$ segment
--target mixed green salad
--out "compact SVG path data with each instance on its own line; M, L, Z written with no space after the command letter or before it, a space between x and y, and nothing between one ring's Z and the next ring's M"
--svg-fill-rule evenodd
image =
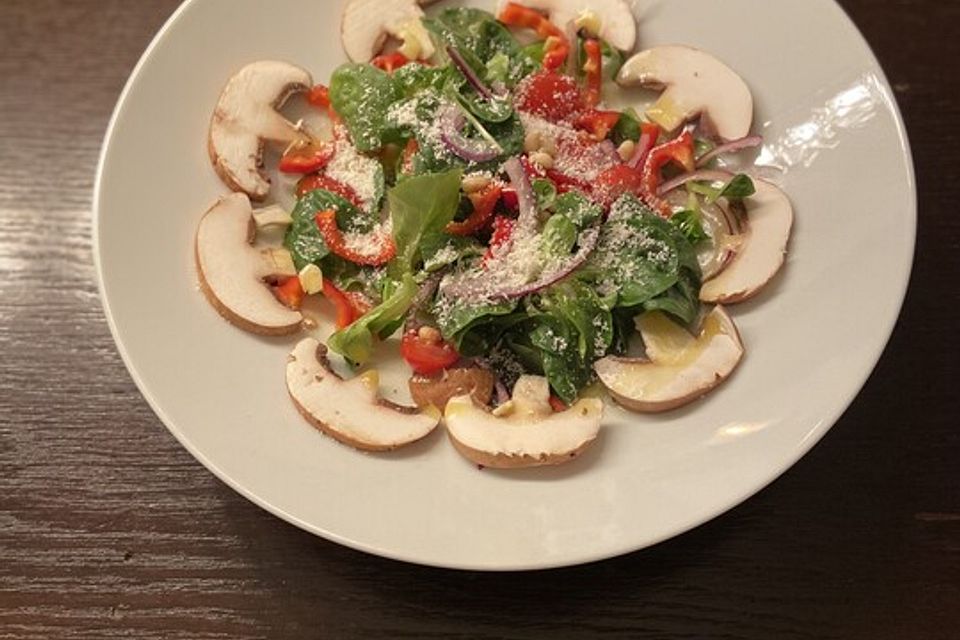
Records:
M381 341L401 331L401 354L417 374L430 376L466 363L493 371L499 389L510 388L523 373L545 376L556 399L569 405L595 377L593 364L604 356L626 354L639 314L655 310L692 327L701 315L701 281L725 258L717 240L716 200L735 201L755 193L752 180L743 174L719 179L708 171L711 160L724 150L689 126L670 133L633 110L604 109L604 84L618 73L623 56L588 28L562 29L524 6L508 3L497 16L473 8L450 8L422 20L436 52L429 60L412 60L398 52L338 67L327 85L310 90L310 103L327 111L335 123L333 141L287 149L279 168L298 176L296 205L284 241L299 272L316 267L322 272L322 292L337 308L337 328L327 347L357 365L370 360ZM306 292L296 276L276 285L275 294L288 306L298 309ZM514 34L519 29L535 34L536 41L522 45Z

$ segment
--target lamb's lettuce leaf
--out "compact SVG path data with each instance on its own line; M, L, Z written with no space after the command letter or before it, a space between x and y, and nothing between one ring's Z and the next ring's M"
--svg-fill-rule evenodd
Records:
M425 234L440 232L454 218L460 201L461 170L455 169L444 173L413 176L402 181L387 194L392 224L392 233L396 247L396 257L389 265L388 272L394 279L406 273L411 273L420 254L420 243Z
M334 351L341 354L352 363L361 364L368 361L372 356L376 340L388 337L397 327L407 312L418 290L417 285L411 273L405 273L389 295L379 304L348 326L335 332L329 339L327 344Z

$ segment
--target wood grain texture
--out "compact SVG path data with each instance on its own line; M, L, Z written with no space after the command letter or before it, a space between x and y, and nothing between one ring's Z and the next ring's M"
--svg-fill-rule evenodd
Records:
M955 638L960 635L960 414L955 403L960 345L955 333L960 230L956 168L960 158L960 39L960 3L929 0L842 0L882 60L903 109L915 153L920 195L920 224L915 268L903 315L887 351L863 392L823 442L781 479L739 508L684 536L639 553L584 567L535 573L498 575L420 568L364 555L315 538L268 515L225 487L182 450L143 402L116 353L98 302L91 255L91 192L97 153L113 105L140 52L178 2L174 0L3 0L0 4L0 485L0 639L91 638L546 638Z

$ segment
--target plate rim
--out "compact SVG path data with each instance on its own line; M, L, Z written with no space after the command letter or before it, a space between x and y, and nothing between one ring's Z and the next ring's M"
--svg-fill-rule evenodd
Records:
M620 544L602 551L582 554L575 558L541 559L537 561L496 564L481 562L444 562L396 551L379 545L360 542L310 523L265 500L226 473L196 447L166 413L142 378L123 341L107 295L101 256L100 225L104 170L118 122L124 112L129 95L154 51L193 6L206 0L183 0L153 36L131 71L113 109L101 143L93 187L92 207L92 249L98 293L111 336L122 361L142 397L167 430L188 453L224 484L263 510L311 534L355 550L393 560L437 568L491 572L543 570L580 565L605 560L649 548L686 533L732 510L773 483L798 463L840 420L866 385L886 351L901 315L915 264L918 220L918 202L915 165L908 134L900 107L894 95L888 78L873 49L855 22L837 0L829 1L864 48L879 80L884 103L890 110L906 172L909 207L904 213L911 223L908 241L907 268L903 270L894 292L897 297L896 311L886 321L883 327L881 347L865 361L864 372L848 397L807 434L803 441L776 465L776 470L738 494L727 498L719 508L705 511L670 531L651 538L641 544Z

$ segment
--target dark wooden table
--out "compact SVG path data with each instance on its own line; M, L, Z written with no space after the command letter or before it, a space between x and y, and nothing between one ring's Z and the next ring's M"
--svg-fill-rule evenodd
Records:
M91 253L91 192L98 150L112 108L130 69L178 0L1 0L0 5L0 609L0 638L508 638L580 637L741 638L960 638L960 429L957 313L960 252L960 62L960 3L953 0L842 0L885 66L907 121L919 178L919 237L911 290L890 345L863 392L821 444L782 478L742 506L686 535L642 552L589 566L528 574L483 574L427 569L368 556L316 538L270 516L220 483L176 443L143 401L116 353L98 299Z

